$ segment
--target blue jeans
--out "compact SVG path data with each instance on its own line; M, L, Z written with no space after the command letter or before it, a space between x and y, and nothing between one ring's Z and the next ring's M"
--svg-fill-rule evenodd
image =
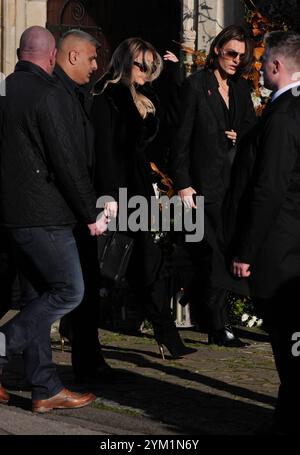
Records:
M56 321L79 305L83 297L84 291L84 286L81 268L76 243L73 235L72 226L50 226L46 227L14 228L9 229L15 247L18 265L28 284L26 291L23 297L25 306L19 314L1 328L6 338L6 352L8 360L12 353L24 352L26 378L32 384L32 399L46 399L60 392L63 388L52 360L50 337L51 325Z

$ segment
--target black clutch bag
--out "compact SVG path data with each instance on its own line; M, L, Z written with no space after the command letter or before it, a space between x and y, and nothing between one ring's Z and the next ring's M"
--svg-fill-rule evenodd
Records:
M119 282L124 279L131 254L133 249L134 239L124 233L117 230L118 231L107 231L103 234L97 237L98 258L100 270L100 274L104 277L114 280L115 282Z

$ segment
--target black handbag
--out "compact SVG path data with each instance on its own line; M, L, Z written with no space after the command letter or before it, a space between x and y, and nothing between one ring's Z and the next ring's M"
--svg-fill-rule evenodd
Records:
M98 258L100 271L100 274L104 277L114 280L115 282L119 282L124 279L134 243L134 239L122 232L117 230L115 231L108 231L97 237Z

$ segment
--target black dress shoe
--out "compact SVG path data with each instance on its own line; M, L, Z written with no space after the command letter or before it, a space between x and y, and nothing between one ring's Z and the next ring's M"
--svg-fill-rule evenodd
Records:
M120 377L121 375L119 371L110 367L108 364L104 364L97 367L97 368L75 373L75 379L78 384L93 384L106 383L104 384L114 383L121 379Z
M242 347L249 346L249 343L245 343L235 336L230 325L224 325L226 326L222 329L214 331L208 335L208 344L215 344L219 346L230 347L238 347L238 348Z

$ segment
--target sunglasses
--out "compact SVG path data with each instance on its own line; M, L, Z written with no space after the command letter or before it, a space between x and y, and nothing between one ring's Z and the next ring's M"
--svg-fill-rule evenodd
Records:
M245 54L244 53L240 53L236 51L232 50L222 50L221 52L223 57L226 59L236 59L238 56L241 61L245 56Z
M135 61L132 63L139 68L141 72L147 72L148 70L148 68L146 64L144 63L142 63ZM157 65L153 62L152 61L151 68L151 74L153 74L157 69Z

